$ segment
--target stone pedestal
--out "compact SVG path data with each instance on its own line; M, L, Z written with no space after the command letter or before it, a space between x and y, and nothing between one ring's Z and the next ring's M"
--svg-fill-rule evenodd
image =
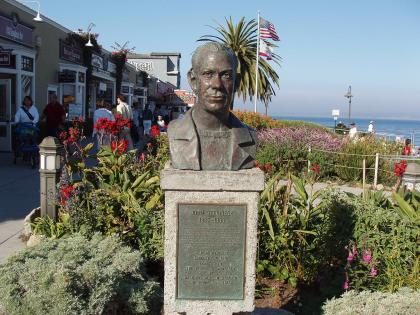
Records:
M165 193L165 241L164 250L165 258L164 303L165 315L185 314L190 315L226 315L238 312L252 312L254 308L255 268L257 241L257 227L259 194L264 188L264 173L258 168L236 171L203 171L175 170L168 165L161 173L161 186Z

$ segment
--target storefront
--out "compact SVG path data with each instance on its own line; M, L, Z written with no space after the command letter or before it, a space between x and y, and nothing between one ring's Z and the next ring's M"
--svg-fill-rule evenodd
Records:
M33 27L29 25L25 25L21 23L17 14L13 13L10 17L6 16L0 15L0 151L11 151L12 135L11 121L13 122L16 110L21 106L23 98L30 95L35 100L35 57L36 53L33 47Z
M86 80L86 72L87 68L81 65L82 61L82 53L81 49L66 44L60 41L60 58L63 62L59 62L58 79L59 86L49 85L48 88L48 99L50 102L50 95L55 94L58 96L61 103L65 108L68 120L72 120L73 118L80 117L86 118L85 107L85 98L86 88L85 84Z
M110 104L115 104L116 100L116 80L115 78L116 68L115 64L111 62L105 57L95 53L92 53L92 59L91 64L93 68L92 73L92 79L89 88L90 98L89 107L90 117L93 117L93 113L96 109L98 103L104 102Z

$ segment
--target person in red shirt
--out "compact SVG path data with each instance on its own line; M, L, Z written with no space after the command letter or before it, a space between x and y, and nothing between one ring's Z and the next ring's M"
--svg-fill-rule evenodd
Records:
M62 105L58 101L57 97L54 93L51 97L50 102L45 108L42 115L41 119L46 118L46 126L47 136L58 137L59 129L62 128L65 121L66 114L64 109Z
M410 139L406 139L405 142L405 147L404 147L402 155L407 155L407 156L411 155L411 141Z

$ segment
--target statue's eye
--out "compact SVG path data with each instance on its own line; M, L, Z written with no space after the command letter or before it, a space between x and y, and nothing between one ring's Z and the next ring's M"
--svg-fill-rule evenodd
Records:
M206 78L211 78L213 74L211 71L206 71L201 74Z
M223 78L226 79L231 79L232 78L232 74L230 72L227 72L223 73Z

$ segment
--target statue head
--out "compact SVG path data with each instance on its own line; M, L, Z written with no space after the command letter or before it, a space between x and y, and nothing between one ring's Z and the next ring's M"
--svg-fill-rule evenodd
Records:
M215 114L220 114L228 112L234 100L234 94L239 83L239 78L236 72L238 60L232 50L228 47L219 43L211 42L198 47L193 54L192 59L192 67L188 73L188 80L192 89L197 97L197 102L195 106L202 110Z

